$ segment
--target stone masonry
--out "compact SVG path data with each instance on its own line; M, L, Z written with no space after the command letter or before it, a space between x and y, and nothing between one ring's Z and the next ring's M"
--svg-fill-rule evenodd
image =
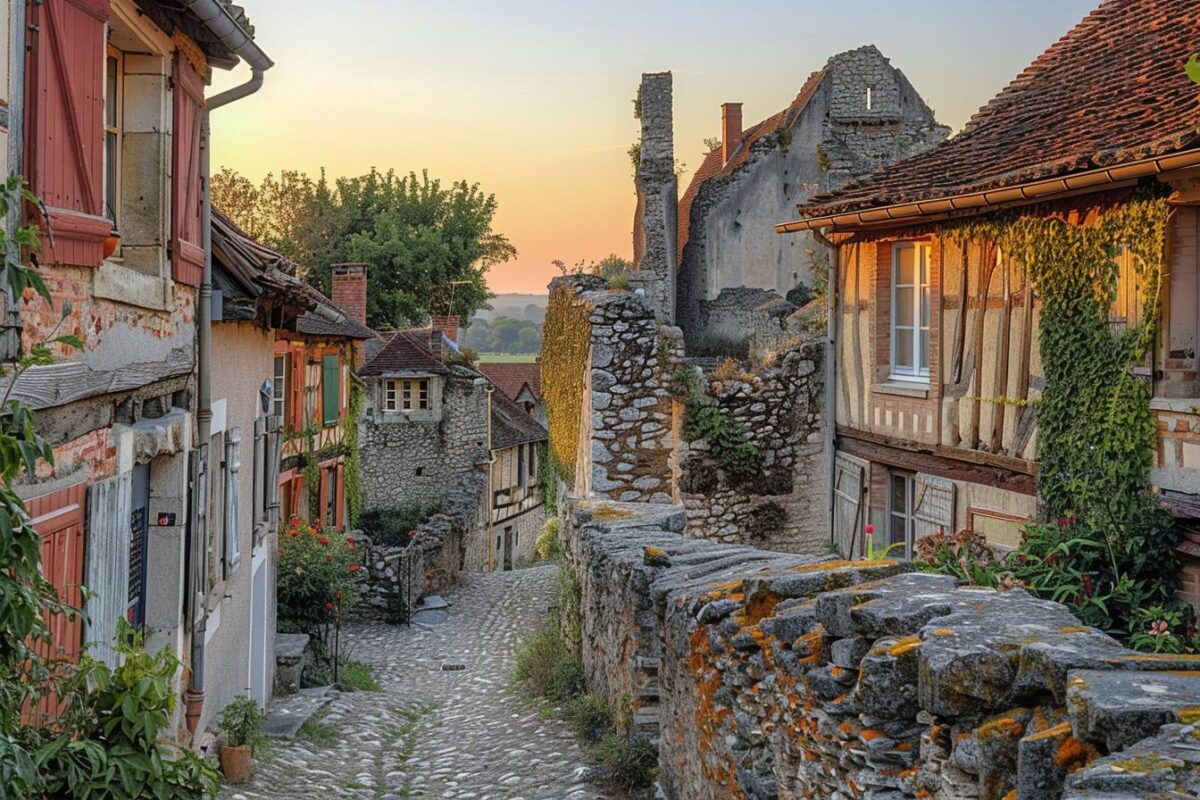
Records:
M643 289L651 305L665 324L673 325L675 318L676 271L675 266L675 240L677 224L677 189L673 145L672 73L643 73L640 89L640 114L641 124L640 157L636 172L636 185L638 200L635 224L635 274L631 276L635 284Z
M681 439L679 446L679 493L687 513L687 533L720 542L753 544L778 551L817 554L828 553L827 474L824 446L823 342L811 339L775 355L774 363L752 374L705 378L709 395L715 399L730 420L740 424L763 457L763 471L752 481L739 484L731 479L710 456L707 441Z
M614 705L631 702L635 731L658 739L661 793L669 800L801 798L900 800L1175 797L1168 791L1197 786L1197 751L1191 727L1200 699L1195 657L1157 657L1135 654L1101 632L1080 625L1065 607L1014 590L1006 592L959 586L953 577L912 572L911 564L787 555L685 537L683 513L678 507L576 500L569 512L569 548L581 582L585 666L590 686Z

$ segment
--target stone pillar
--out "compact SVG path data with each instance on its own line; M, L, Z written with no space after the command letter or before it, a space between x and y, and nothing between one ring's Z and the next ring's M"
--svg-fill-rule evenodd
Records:
M661 321L674 325L675 313L677 211L677 187L673 151L672 77L670 72L643 74L640 92L640 117L642 125L640 155L636 176L639 215L634 224L639 228L635 236L643 241L632 278L635 285L643 291Z

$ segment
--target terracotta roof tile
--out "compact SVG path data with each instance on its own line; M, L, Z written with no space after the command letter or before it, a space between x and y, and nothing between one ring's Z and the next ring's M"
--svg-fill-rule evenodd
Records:
M443 361L432 353L429 346L430 328L408 329L395 332L390 339L373 357L368 359L358 373L365 377L391 375L400 373L447 374L448 370Z
M684 249L689 237L691 207L704 183L714 178L728 176L748 162L753 147L765 138L792 124L809 103L826 74L824 68L812 74L789 106L781 111L743 131L742 143L727 162L722 162L722 151L720 147L709 152L693 176L678 204L677 267L682 267Z
M510 399L515 401L524 387L528 386L535 399L540 399L541 395L540 378L540 363L479 363L476 368L502 392Z
M970 120L962 132L926 153L890 166L865 180L817 198L799 209L809 217L921 200L943 198L1137 160L1200 146L1200 89L1185 75L1185 62L1200 46L1200 17L1195 0L1107 0L1047 50Z

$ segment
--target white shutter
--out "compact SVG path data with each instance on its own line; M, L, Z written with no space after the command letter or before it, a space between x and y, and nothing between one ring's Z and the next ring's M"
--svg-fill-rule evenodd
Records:
M130 564L132 485L130 472L88 486L88 524L85 584L90 592L86 606L88 619L85 640L89 645L92 657L112 667L118 666L117 655L113 648L119 620L125 617L129 602L129 576Z
M209 466L210 448L208 444L202 444L193 453L192 460L191 501L192 525L191 582L189 587L195 600L193 623L205 613L207 596L209 589L208 549L210 496L209 487Z
M280 494L279 487L279 477L281 464L283 436L282 431L282 417L272 416L267 422L267 437L265 445L265 450L267 462L265 468L267 478L264 493L266 497L266 521L273 527L277 526L279 522Z
M269 500L265 493L266 477L263 472L266 461L266 428L267 418L259 417L255 422L253 445L253 475L254 495L253 517L255 525L266 520Z
M843 558L854 559L864 556L863 532L865 523L863 513L863 498L865 487L865 464L843 453L837 453L835 461L834 486L834 507L832 536L834 544Z
M229 575L236 569L240 556L239 506L240 500L240 428L233 428L225 433L225 494L224 520L225 540L225 574Z
M952 481L925 474L919 474L914 477L913 498L914 538L918 539L936 533L942 528L948 533L954 533L955 486Z

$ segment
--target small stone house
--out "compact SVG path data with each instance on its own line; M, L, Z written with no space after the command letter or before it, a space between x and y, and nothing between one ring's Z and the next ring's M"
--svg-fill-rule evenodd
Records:
M725 290L745 287L774 293L800 306L807 302L789 294L800 287L812 288L823 250L810 236L780 238L771 227L810 195L837 187L851 179L865 176L883 165L927 150L949 134L911 83L875 46L870 45L835 55L803 84L794 100L780 112L744 128L741 103L723 103L721 110L721 144L707 153L679 200L673 257L678 270L675 321L683 330L690 354L699 355L702 350L742 350L748 337L779 330L782 318L769 309L754 315L739 305L718 301Z

